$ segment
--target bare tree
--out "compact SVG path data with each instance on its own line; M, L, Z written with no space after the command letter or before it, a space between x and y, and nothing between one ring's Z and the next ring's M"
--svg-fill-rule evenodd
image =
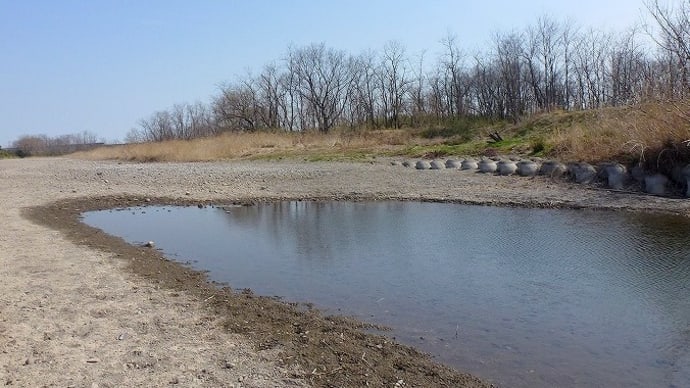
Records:
M591 29L586 33L579 36L575 49L574 56L574 68L577 86L575 95L576 101L576 107L579 109L590 109L602 107L607 103L607 63L611 42L611 35Z
M633 29L612 45L610 52L609 76L610 80L610 99L609 103L613 105L625 105L638 102L644 98L647 90L649 62L648 58L645 58L644 49L637 39L637 29Z
M148 140L145 135L140 129L136 128L131 128L127 133L124 139L125 144L126 143L140 143L145 142Z
M320 132L327 133L336 125L346 107L354 86L355 76L353 69L353 59L342 51L326 48L324 44L314 44L306 47L291 50L288 56L298 79L298 93L309 105L309 109L314 122Z
M649 0L644 3L660 30L660 36L656 37L655 33L650 35L655 37L656 43L665 50L674 55L677 61L676 65L680 75L681 92L683 96L690 92L690 1L680 1L675 8L661 5L658 0Z
M426 85L425 81L426 77L424 71L424 63L425 51L422 51L419 55L415 74L409 90L411 103L411 121L410 125L413 127L420 125L427 115L427 105L425 95L425 91Z
M253 80L249 78L239 83L222 85L220 88L220 94L213 99L213 111L217 124L221 127L221 131L253 131L257 128L259 121L257 94Z
M408 77L409 70L405 55L405 49L399 42L391 41L386 44L383 51L382 60L379 72L381 98L387 127L391 127L398 128L402 126L401 115L405 107L405 97L410 86L410 80Z
M562 42L563 64L563 99L562 108L567 109L572 109L571 99L573 86L571 75L572 63L572 55L575 38L578 34L579 28L571 20L567 20L563 25L561 41Z
M280 127L280 107L282 100L283 91L281 87L279 71L277 65L271 64L265 66L262 72L259 76L256 82L258 90L258 94L256 98L258 103L257 111L261 123L261 127L273 129Z
M499 34L495 36L495 52L497 64L500 71L503 92L501 97L504 101L503 104L505 110L501 117L517 122L525 111L525 102L523 94L523 64L522 60L523 56L523 38L521 34L517 33L512 33L508 34Z
M494 118L502 118L505 111L502 82L500 72L497 65L488 59L477 56L475 59L475 65L472 70L471 77L472 81L472 99L476 104L476 109L477 114L483 117Z
M303 129L304 116L303 115L303 108L304 104L299 91L300 87L299 80L296 71L296 62L289 54L285 61L286 68L284 73L278 80L283 91L281 101L279 105L283 117L284 127L289 131L294 131Z
M167 111L159 111L154 113L147 119L140 120L139 125L144 136L147 141L154 141L156 142L175 139L171 114Z
M48 149L50 145L50 141L46 135L25 135L13 142L12 147L18 149L22 154L27 156L45 153Z
M366 125L372 128L378 128L380 124L379 121L380 102L378 99L380 92L380 85L378 81L378 70L376 62L377 60L376 54L372 51L361 53L355 60L355 64L357 75L350 104L351 115L355 125L358 123L362 125Z
M465 70L463 66L464 55L458 45L456 36L449 33L446 37L441 40L444 51L440 59L440 69L441 75L440 79L444 82L443 88L445 92L443 97L446 103L448 116L464 115L468 113L465 104L466 96L468 89L468 85L465 81Z

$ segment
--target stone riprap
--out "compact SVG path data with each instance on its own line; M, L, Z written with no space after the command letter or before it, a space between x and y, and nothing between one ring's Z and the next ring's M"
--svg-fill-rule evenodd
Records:
M462 162L459 161L455 159L448 159L445 163L446 168L451 169L458 169L462 167Z
M502 160L497 163L497 166L499 175L505 176L512 175L517 171L517 166L515 162L511 160Z
M567 169L566 165L560 162L551 160L549 161L543 162L541 166L539 171L539 175L542 175L554 178L560 178L567 173Z
M430 169L435 170L439 170L446 169L446 167L445 162L437 160L434 160L430 162Z
M431 163L428 161L424 160L420 160L415 163L415 168L418 170L424 170L431 169Z
M658 173L657 174L649 175L645 176L644 182L645 188L645 192L652 194L659 195L665 195L667 191L667 187L669 180L666 176Z
M582 162L574 162L566 164L553 160L542 161L538 158L514 161L515 157L509 158L497 158L493 159L483 158L478 161L469 157L460 162L456 159L440 160L408 162L397 163L397 165L409 166L413 165L419 170L425 170L432 169L436 170L449 169L498 175L503 176L518 175L524 177L533 177L538 175L569 180L579 184L597 184L613 190L643 191L655 195L668 195L670 190L682 191L683 196L690 197L690 165L674 167L671 177L658 173L652 173L645 171L640 165L629 168L620 163L614 162L601 163L597 166Z
M461 164L461 169L464 170L474 170L478 169L478 164L476 160L472 159L464 159Z
M517 171L519 176L527 177L536 176L539 172L540 166L537 162L529 160L524 161L517 162Z
M488 159L482 159L478 164L478 166L479 172L484 173L493 173L497 171L497 164L495 161Z

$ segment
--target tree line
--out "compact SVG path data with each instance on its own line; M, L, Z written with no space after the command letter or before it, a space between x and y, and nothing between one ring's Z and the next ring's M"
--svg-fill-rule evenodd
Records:
M97 135L89 131L83 131L83 132L52 137L45 135L25 135L14 141L12 147L20 157L35 155L59 155L89 148L97 144L103 144L103 142L98 143Z
M285 131L317 130L326 133L337 127L356 128L395 128L445 125L454 119L472 117L516 122L527 115L555 110L581 110L633 104L648 100L676 100L690 97L690 0L671 7L663 6L658 0L650 0L645 3L650 23L617 34L582 28L570 21L560 21L544 15L523 30L495 33L485 51L471 55L462 49L456 36L449 35L441 40L441 54L429 59L425 53L410 55L401 43L389 42L380 50L353 55L321 43L289 48L283 58L267 65L257 75L249 75L222 85L208 103L181 104L154 113L129 132L126 141L158 141L208 136L230 131L280 130Z

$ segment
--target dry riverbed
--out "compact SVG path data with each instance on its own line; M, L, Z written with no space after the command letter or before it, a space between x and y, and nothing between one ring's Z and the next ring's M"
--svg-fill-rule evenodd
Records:
M345 318L324 316L305 305L293 305L209 284L202 275L164 259L156 249L132 246L81 223L78 214L87 210L150 204L225 204L287 199L364 200L422 200L512 206L588 208L690 214L690 200L610 191L542 178L500 177L454 170L422 171L390 165L385 159L375 163L305 163L294 161L139 164L84 161L65 158L0 160L0 339L0 384L15 386L70 386L79 387L154 386L297 387L301 386L484 387L490 384L433 362L429 357L385 337L365 333L363 325Z

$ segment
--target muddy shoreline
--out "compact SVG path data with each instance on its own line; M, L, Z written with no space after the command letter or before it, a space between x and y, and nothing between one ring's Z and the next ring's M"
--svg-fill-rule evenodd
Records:
M1 377L23 385L40 382L64 383L59 374L45 373L58 365L77 374L89 367L88 380L103 387L138 381L156 385L194 382L202 386L392 386L401 381L407 386L480 387L490 384L435 363L426 355L381 336L363 333L363 324L346 318L325 316L305 305L287 304L277 300L220 287L207 281L204 275L167 260L155 249L136 247L81 223L79 217L84 211L144 205L203 205L288 200L421 200L485 205L637 211L689 215L690 205L686 199L657 197L636 193L617 192L542 178L499 177L453 171L417 171L391 166L385 159L373 164L278 162L258 162L135 164L111 162L88 162L60 158L0 161L3 203L1 209L8 223L21 218L46 229L17 228L0 241L5 276L12 275L20 282L30 283L36 272L14 272L14 260L22 251L25 261L35 257L38 265L58 245L64 245L70 259L100 257L99 266L116 266L106 268L136 285L130 288L151 287L149 299L158 298L159 305L147 305L145 299L137 303L156 314L173 306L183 313L212 323L205 330L212 336L195 344L218 352L217 361L176 376L180 361L159 356L178 339L170 338L168 343L140 342L134 351L154 354L149 376L133 373L127 362L57 362L37 362L15 352L22 347L0 342ZM2 301L0 332L9 332L20 323L5 318L14 311L24 311L33 301L4 289L6 297ZM40 319L32 323L38 330L19 331L14 343L25 344L36 354L37 333L46 331ZM104 275L94 284L78 273L70 275L94 288L76 296L77 299L118 279ZM228 341L248 341L242 357L222 357ZM37 242L34 236L58 230L59 235ZM56 300L73 297L53 289L48 294ZM59 342L45 353L70 352ZM140 333L135 330L130 336L156 336L155 329ZM113 347L111 355L126 357L129 351ZM192 328L181 322L177 327L183 337ZM109 320L127 322L127 310ZM57 282L66 277L56 267L54 275ZM59 312L51 319L71 321ZM101 329L109 331L108 313ZM80 305L82 300L66 300L67 304ZM245 360L260 355L256 365ZM71 334L64 328L53 337ZM27 359L33 370L25 374ZM125 365L121 373L114 371L119 364ZM93 310L84 320L92 322ZM194 362L201 353L191 352ZM74 348L86 347L77 340ZM96 300L92 310L101 308ZM132 298L125 290L122 298ZM163 334L171 328L161 327ZM248 367L243 372L238 364Z

